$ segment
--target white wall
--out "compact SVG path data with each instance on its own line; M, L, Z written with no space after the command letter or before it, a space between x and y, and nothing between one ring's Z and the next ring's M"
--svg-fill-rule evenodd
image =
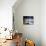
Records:
M6 27L10 29L12 28L12 7L16 1L17 0L0 0L0 27Z
M41 3L42 4L41 7L41 34L42 42L42 46L46 46L46 0L42 0Z
M23 0L22 4L21 2L16 8L16 5L14 5L14 9L13 9L15 20L15 28L19 31L17 32L22 32L24 37L24 38L28 37L26 38L31 39L35 41L36 45L37 46L41 46L41 22L40 24L41 16L40 18L41 14L41 0ZM23 22L23 16L34 16L34 25L24 25Z

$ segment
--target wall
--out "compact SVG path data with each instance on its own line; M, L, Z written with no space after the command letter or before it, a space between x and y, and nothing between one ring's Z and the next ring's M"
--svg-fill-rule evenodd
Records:
M10 29L12 29L12 8L13 4L17 1L15 0L0 0L0 27L6 27Z
M41 37L42 39L41 38L42 42L42 46L46 46L46 0L42 0L41 3Z
M13 10L15 22L14 21L15 25L15 30L18 30L18 32L22 32L23 34L23 36L26 40L26 38L29 39L34 40L36 44L36 46L41 46L41 22L40 24L41 18L41 0L23 0L21 3L20 2L18 6L18 2L17 4L16 2L17 6L15 5L13 6ZM23 16L34 16L34 25L24 25L23 22Z

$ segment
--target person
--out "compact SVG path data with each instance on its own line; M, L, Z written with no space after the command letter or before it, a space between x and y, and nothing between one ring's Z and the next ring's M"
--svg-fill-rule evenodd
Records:
M25 46L35 46L35 44L32 40L29 40L25 41Z
M16 37L16 46L22 46L22 36L21 38L18 34Z

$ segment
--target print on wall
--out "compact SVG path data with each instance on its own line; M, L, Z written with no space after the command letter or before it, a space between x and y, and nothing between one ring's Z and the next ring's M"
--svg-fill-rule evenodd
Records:
M23 24L28 25L33 25L34 23L34 16L23 16Z

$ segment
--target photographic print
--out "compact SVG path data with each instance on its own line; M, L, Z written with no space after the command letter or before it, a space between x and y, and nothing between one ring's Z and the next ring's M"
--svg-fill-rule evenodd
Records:
M23 16L23 24L28 25L33 25L34 23L34 16Z

